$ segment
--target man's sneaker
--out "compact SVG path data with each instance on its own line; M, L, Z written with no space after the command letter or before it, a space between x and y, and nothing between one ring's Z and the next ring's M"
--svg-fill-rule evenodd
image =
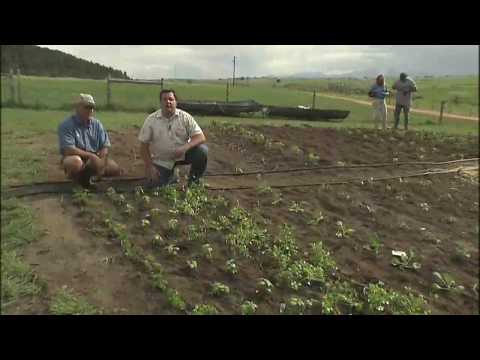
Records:
M94 170L89 167L85 167L85 168L80 174L77 180L80 185L85 188L91 188L93 184L92 181L91 181L94 174L95 173Z

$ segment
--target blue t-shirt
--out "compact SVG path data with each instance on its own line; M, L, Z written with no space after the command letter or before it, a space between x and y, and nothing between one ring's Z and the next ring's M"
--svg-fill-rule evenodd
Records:
M374 84L370 90L371 94L372 92L374 98L383 100L389 93L386 87L387 86L382 86L375 84Z
M85 151L95 153L99 152L102 148L111 146L109 138L100 121L94 118L90 120L88 125L84 125L78 117L77 115L72 115L66 119L58 126L59 147L60 153L63 155L64 148L75 147Z

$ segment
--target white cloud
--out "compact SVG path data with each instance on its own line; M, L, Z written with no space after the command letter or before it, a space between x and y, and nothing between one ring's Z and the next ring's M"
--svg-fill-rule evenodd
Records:
M452 74L478 74L478 47L461 45L281 45L39 45L63 51L82 58L126 71L130 76L138 78L150 78L173 77L176 69L176 77L191 78L215 78L231 76L233 55L237 57L237 76L287 75L308 72L321 72L327 74L338 74L343 72L356 71L383 72L387 70L402 71L413 73Z

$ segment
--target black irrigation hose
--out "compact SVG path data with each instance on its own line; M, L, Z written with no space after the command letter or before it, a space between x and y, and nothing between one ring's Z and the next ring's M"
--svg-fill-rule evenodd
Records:
M46 182L12 186L1 194L3 195L20 197L40 194L57 193L71 193L73 188L73 183L69 181L63 181L59 182ZM377 181L401 178L451 173L459 170L441 170L433 171L429 171L417 174L399 175L368 179L364 177L358 178L349 178L342 180L316 183L302 184L270 185L271 188L306 187L328 185L346 184L358 181ZM114 186L118 188L128 189L134 186L148 186L145 178L109 178L104 181L99 183L102 187L109 186ZM214 187L206 186L210 190L222 190L226 191L233 190L244 190L257 188L255 186L221 187ZM462 162L475 161L479 158L467 159L435 163L431 162L425 162L421 164L431 164L442 165ZM379 164L370 164L374 166Z
M400 166L411 165L415 166L426 165L445 165L465 162L478 161L480 158L471 158L467 159L462 159L440 162L410 162L388 163L357 164L343 166L339 165L311 167L307 168L295 168L279 170L262 170L239 173L221 173L205 174L204 177L233 176L243 176L259 174L268 174L281 173L298 172L318 170L340 169L357 168L370 168L394 166ZM44 182L39 182L28 184L12 185L8 187L12 189L41 185L62 185L70 183L72 181L67 181ZM130 177L126 178L104 178L104 180L115 182L116 181L136 181L145 180L145 177Z
M374 178L373 177L368 179L362 178L351 178L338 181L322 182L317 183L297 184L275 185L268 185L272 188L283 188L306 187L349 184L359 181L369 181L371 182L413 177L419 177L452 173L460 172L457 168L453 170L446 170L432 171L420 173L412 174L389 176ZM208 190L217 191L223 191L244 190L255 189L257 186L240 186L238 187L225 187L221 188L211 187L207 187Z
M370 168L396 166L402 166L409 165L413 166L428 165L445 165L464 162L478 161L480 158L471 158L469 159L464 159L454 160L442 162L409 162L387 163L358 164L349 165L341 166L343 165L320 166L304 168L278 169L280 170L262 170L238 173L219 173L207 174L203 177L231 176L241 176L261 174L286 173L295 172L301 172L319 170L339 169L358 168Z

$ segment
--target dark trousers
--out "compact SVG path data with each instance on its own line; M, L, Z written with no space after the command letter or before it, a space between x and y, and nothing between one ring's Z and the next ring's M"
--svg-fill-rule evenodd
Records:
M153 185L162 186L174 183L178 181L174 173L176 166L181 165L191 165L189 175L188 183L198 183L200 178L202 177L205 171L207 166L208 148L206 144L201 144L197 146L192 148L185 153L185 160L175 162L173 169L170 169L157 165L154 166L159 170L160 174L159 182Z
M409 112L409 108L408 106L396 104L394 114L395 123L394 128L397 129L400 121L400 116L402 108L403 109L404 115L404 124L405 130L408 130Z

